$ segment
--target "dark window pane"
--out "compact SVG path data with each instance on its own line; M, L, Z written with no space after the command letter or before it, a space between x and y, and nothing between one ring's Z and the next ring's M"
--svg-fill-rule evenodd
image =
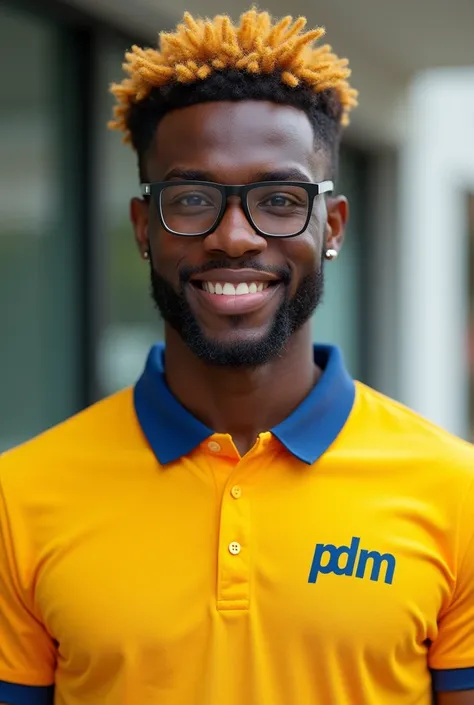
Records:
M12 9L0 7L0 79L2 87L0 102L1 139L0 150L0 451L18 443L60 421L77 409L77 341L74 239L75 225L64 210L63 175L61 171L61 132L58 128L64 113L64 96L59 95L60 78L58 74L65 62L60 50L64 41L58 28Z

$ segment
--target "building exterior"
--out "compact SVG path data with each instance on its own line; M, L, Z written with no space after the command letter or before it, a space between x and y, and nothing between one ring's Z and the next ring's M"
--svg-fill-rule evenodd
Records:
M1 101L0 194L0 450L18 443L134 380L141 370L149 344L162 337L162 327L148 295L148 272L137 256L128 219L128 199L139 192L135 157L106 126L112 104L108 84L121 77L122 53L133 42L154 43L157 31L171 27L186 8L199 14L243 10L228 0L158 4L149 0L3 0L0 6ZM352 374L404 402L458 434L471 438L474 421L474 136L474 56L472 45L474 6L469 0L432 0L428 28L426 14L405 0L396 4L378 0L315 2L300 0L291 9L328 28L328 38L338 53L349 56L361 101L343 145L339 189L351 199L351 219L343 254L336 264L329 266L325 301L314 320L315 339L341 344ZM282 0L275 0L269 7L277 15L288 14Z

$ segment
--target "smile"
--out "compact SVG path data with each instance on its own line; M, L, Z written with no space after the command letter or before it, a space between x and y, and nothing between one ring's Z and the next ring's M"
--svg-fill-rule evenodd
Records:
M261 292L269 286L271 282L256 281L248 283L248 282L233 283L229 282L220 282L202 281L200 284L202 289L211 294L223 296L239 296L251 294L255 294Z
M235 316L253 313L267 306L274 297L283 291L283 283L274 273L243 268L241 269L218 269L193 277L190 282L192 295L197 305L214 314Z

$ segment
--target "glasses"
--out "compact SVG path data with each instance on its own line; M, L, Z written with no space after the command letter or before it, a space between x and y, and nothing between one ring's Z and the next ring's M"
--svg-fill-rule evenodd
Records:
M333 191L334 185L332 181L313 183L286 181L273 181L259 182L246 185L226 185L202 181L186 181L172 181L141 184L142 195L154 198L162 225L171 234L189 237L206 236L212 233L219 225L225 213L229 197L240 197L241 206L248 221L256 233L264 237L287 238L299 235L307 228L311 215L314 200L316 196Z

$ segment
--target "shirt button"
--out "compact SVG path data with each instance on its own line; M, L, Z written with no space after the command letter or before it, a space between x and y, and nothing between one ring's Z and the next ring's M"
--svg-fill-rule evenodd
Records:
M242 494L242 490L240 486L236 485L237 486L232 487L231 491L231 495L234 499L238 499L240 498Z
M239 543L237 542L232 542L229 546L229 550L232 555L237 555L240 553L241 549L241 547Z
M221 448L220 444L214 441L210 441L208 444L209 451L210 450L216 453L220 451L222 449Z

